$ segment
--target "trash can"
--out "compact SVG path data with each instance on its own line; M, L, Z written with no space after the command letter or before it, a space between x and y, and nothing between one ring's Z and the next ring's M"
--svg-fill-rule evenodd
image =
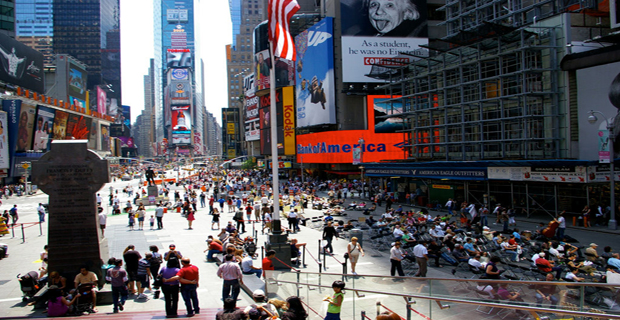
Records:
M363 249L363 232L361 229L355 228L353 229L351 229L349 234L350 234L351 239L352 237L356 237L358 238L358 242Z

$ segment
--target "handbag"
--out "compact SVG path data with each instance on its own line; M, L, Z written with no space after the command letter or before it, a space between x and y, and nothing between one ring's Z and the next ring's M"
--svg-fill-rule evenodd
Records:
M153 286L156 287L161 287L163 284L163 278L161 274L158 274L153 283Z

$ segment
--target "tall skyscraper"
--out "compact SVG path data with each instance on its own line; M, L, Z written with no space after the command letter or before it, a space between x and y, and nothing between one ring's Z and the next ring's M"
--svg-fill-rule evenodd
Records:
M15 17L16 39L34 49L44 54L44 65L51 65L53 61L53 50L52 46L53 32L53 0L15 0Z
M87 1L53 0L53 49L55 54L68 54L87 65L88 79L88 88L93 89L96 85L107 89L107 97L117 99L117 104L121 106L120 51L120 39L119 0L91 0Z
M0 1L0 32L6 35L11 36L15 36L15 3L11 1Z
M160 142L165 137L171 142L170 132L165 130L171 126L170 120L165 116L170 110L165 110L166 104L170 104L165 96L165 92L168 85L168 70L174 68L186 68L189 72L189 78L192 95L191 100L194 109L192 121L194 129L202 129L202 110L194 111L203 107L203 100L201 96L201 86L200 71L201 65L195 61L198 56L196 43L197 29L195 22L196 11L194 5L194 0L154 0L154 53L155 67L154 92L156 140ZM190 90L186 87L185 91Z

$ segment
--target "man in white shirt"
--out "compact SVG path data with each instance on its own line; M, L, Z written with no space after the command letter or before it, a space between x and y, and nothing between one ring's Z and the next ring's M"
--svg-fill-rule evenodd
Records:
M107 217L106 213L102 211L98 214L99 223L101 231L102 238L104 238L104 232L106 227Z
M393 235L395 239L396 240L400 240L404 234L404 233L401 229L399 224L397 224L396 226L395 224L393 231Z
M468 264L469 266L477 268L477 270L482 271L483 271L484 267L482 263L480 261L480 255L476 254L478 255L476 255L472 257L468 260Z
M45 209L42 204L43 203L39 203L39 205L37 209L39 217L39 221L40 223L45 222Z
M426 246L426 242L422 241L415 246L413 250L413 253L419 266L419 269L415 276L424 277L426 277L427 271L428 252Z
M241 265L242 273L245 274L255 274L259 279L262 275L262 269L253 266L253 261L252 257L249 255L242 259Z

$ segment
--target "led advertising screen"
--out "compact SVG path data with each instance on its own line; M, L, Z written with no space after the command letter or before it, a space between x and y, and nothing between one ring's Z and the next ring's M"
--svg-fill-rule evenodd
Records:
M53 139L56 140L61 140L65 138L66 134L66 130L67 122L69 114L68 113L63 111L57 110L55 115L53 133Z
M118 137L118 138L121 142L121 147L126 148L134 148L135 146L133 137Z
M296 36L295 41L297 56L297 80L296 89L297 95L296 102L296 111L297 127L303 127L335 123L336 119L333 54L333 18L328 17Z
M122 108L122 115L121 122L130 129L131 129L131 107L127 105L123 105Z
M403 113L402 101L396 101L390 100L390 96L386 96L385 98L375 97L373 98L375 124L374 127L376 133L394 133L400 130L404 129L404 122L402 118L381 118L387 115L393 115ZM394 98L398 98L401 96L394 96Z
M75 114L69 114L67 121L66 131L66 135L65 139L77 139L75 140L84 139L84 140L88 139L90 126L90 122L87 124L87 118L81 115Z
M43 71L44 67L43 62L44 61L43 54L0 32L0 80L12 84L44 94L44 75Z
M72 63L69 63L68 90L68 95L83 101L86 99L87 81L87 74L85 70L78 66ZM71 103L74 103L73 99L70 99Z
M272 63L270 57L269 50L265 50L258 52L255 56L255 78L256 90L260 91L261 90L270 89L270 84L269 75ZM276 88L291 86L295 85L295 70L293 61L283 59L276 57L275 62L276 67L275 71L276 81Z
M406 142L402 133L379 133L375 132L375 117L369 117L368 130L354 130L332 131L301 135L297 135L296 140L298 162L303 155L304 162L311 163L353 163L356 148L360 148L359 162L363 163L368 162L378 162L388 160L402 160L407 158L403 148ZM387 98L387 96L368 96L367 100L368 108L368 114L373 114L375 109L375 100L379 103ZM358 142L362 137L364 141L363 146Z
M192 58L191 53L189 49L167 49L167 68L188 68L192 66Z
M96 87L97 93L97 112L101 114L107 114L106 111L106 107L107 95L105 91L101 88L98 86Z
M343 81L348 83L385 82L394 71L393 66L401 66L415 59L415 56L427 56L427 51L419 47L428 44L427 9L425 1L412 2L414 0L342 0L341 5L342 49L342 75Z
M50 150L52 138L53 138L53 126L55 115L55 110L51 108L39 105L37 108L37 112L35 126L35 132L33 140L33 151L39 151L46 152Z
M185 105L181 106L171 106L171 142L173 145L178 144L191 144L191 114L190 105Z
M36 107L22 102L21 111L20 111L18 127L18 133L16 148L16 152L24 152L28 150L32 150L32 141L34 130L34 124L36 112Z
M191 88L189 81L171 81L170 85L170 101L172 105L186 104L190 104Z
M69 96L69 100L72 106L73 105L82 108L86 108L86 101L75 97L73 96Z

